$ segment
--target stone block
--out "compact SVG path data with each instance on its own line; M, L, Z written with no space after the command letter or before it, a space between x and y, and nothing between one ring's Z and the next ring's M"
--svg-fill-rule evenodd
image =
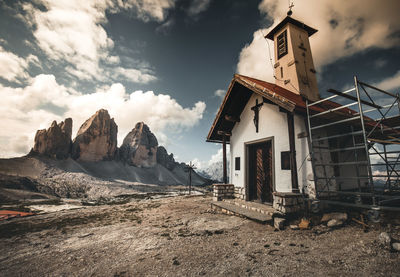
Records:
M342 220L332 219L327 222L327 227L332 227L330 228L337 227L343 225L343 221Z
M283 230L285 225L286 219L277 217L275 217L274 220L274 225L275 229L279 230Z
M321 220L321 222L327 222L333 219L340 221L346 221L347 219L347 215L346 213L334 212L335 213L330 213L324 214Z

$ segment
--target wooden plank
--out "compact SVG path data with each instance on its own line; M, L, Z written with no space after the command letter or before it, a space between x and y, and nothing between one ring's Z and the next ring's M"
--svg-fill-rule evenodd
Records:
M240 122L240 118L234 116L226 115L224 116L226 117L224 117L226 121L238 123L236 122Z
M236 81L254 92L276 104L284 108L289 111L293 111L296 105L295 103L281 96L280 95L270 91L264 87L261 86L253 82L254 83L249 83L249 81L245 80L240 77L235 75Z
M383 144L395 144L400 145L400 142L390 141L378 139L368 138L369 141L375 142Z
M358 101L358 99L356 97L346 94L343 93L333 89L328 89L327 91L331 93L335 94L354 101ZM360 100L361 103L378 109L382 109L382 107L373 103L364 100Z
M222 131L217 131L217 134L222 136L226 136L230 137L232 134L230 132Z
M257 196L257 200L263 201L262 200L263 191L265 184L265 176L264 165L263 154L263 150L260 146L256 151L256 169L257 167L256 176L256 184Z

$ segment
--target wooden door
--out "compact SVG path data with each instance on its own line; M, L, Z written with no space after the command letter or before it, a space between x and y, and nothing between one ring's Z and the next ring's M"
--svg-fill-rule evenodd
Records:
M248 167L249 177L249 183L248 187L249 191L249 200L260 202L272 202L273 183L272 168L272 147L271 140L267 142L251 145L249 147L249 163Z

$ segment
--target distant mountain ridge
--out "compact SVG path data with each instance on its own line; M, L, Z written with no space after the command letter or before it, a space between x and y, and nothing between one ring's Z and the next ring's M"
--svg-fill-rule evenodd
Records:
M116 161L120 161L131 166L149 168L155 167L157 164L161 164L169 170L173 170L179 163L175 161L173 154L169 154L163 146L159 146L156 136L151 132L149 127L143 122L138 122L132 130L126 135L120 148L117 147L117 139L118 127L114 120L105 109L101 109L83 123L79 130L75 139L71 140L72 128L72 119L68 118L58 124L55 120L48 129L38 130L35 137L34 146L28 156L41 156L58 159L66 159L70 157L75 160L82 162Z
M16 184L20 181L24 184L28 182L29 186L21 186L27 188L36 188L32 191L63 197L100 197L103 193L108 194L122 189L125 193L129 193L129 184L141 184L169 186L180 185L188 185L189 181L187 168L186 164L176 162L173 155L168 153L164 147L159 145L156 137L144 122L138 122L125 138L120 148L117 147L117 140L118 126L109 115L107 110L101 109L82 124L75 139L71 140L72 130L72 119L68 118L58 124L55 120L48 129L38 130L35 137L33 148L26 157L7 159L0 159L0 199L1 197L1 190L10 189L10 184ZM194 172L192 176L192 185L197 186L208 184L210 181ZM22 178L29 178L30 182Z
M221 161L220 161L209 164L207 167L197 170L197 173L203 177L217 182L222 182L223 180L223 162ZM229 180L229 163L227 160L228 178L228 182Z

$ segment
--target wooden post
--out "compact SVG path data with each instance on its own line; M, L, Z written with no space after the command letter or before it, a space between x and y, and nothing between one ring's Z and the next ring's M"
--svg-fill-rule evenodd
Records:
M189 195L191 195L191 191L192 177L191 179L192 175L191 172L192 174L192 170L190 167L189 172Z
M292 185L292 192L299 192L298 181L297 169L296 154L295 144L294 123L294 117L292 113L287 113L288 129L289 136L290 156L291 179Z
M227 169L226 152L226 135L223 135L223 183L226 184L227 184Z

